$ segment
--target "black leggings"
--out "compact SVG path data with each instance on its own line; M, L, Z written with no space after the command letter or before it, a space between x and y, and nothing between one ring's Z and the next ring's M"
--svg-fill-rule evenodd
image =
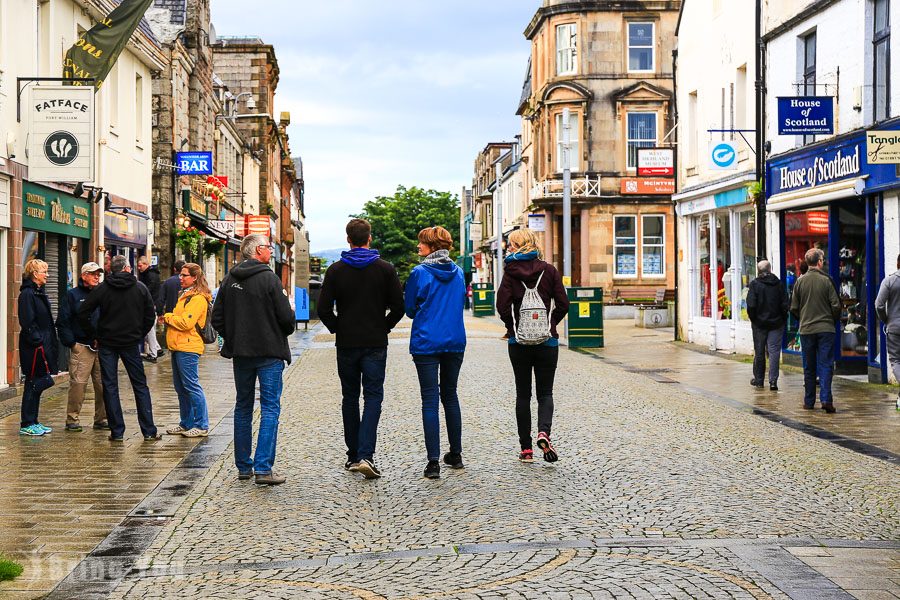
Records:
M508 350L515 377L516 391L516 416L520 445L523 450L532 448L531 427L531 392L532 372L534 373L538 411L538 432L544 432L549 436L551 432L553 412L553 388L555 373L557 366L559 348L544 345L532 346L509 343Z

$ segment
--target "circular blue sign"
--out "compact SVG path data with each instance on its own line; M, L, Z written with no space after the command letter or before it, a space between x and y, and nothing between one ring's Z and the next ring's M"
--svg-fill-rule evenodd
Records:
M736 157L736 153L733 147L729 144L725 143L721 143L714 147L711 153L711 159L715 165L721 168L726 168L734 164Z

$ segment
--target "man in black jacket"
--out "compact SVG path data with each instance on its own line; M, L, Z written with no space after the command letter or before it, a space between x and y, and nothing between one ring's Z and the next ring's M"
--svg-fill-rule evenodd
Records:
M318 316L329 331L336 334L337 367L342 389L342 415L348 459L344 468L361 472L368 480L381 476L373 460L383 399L388 339L388 334L404 315L403 292L394 266L379 258L379 252L371 249L371 225L363 219L352 219L345 228L350 249L342 253L342 258L327 269L318 302ZM359 397L361 386L364 397L364 409L360 419Z
M158 315L159 296L161 287L159 270L156 266L152 266L147 256L141 256L138 260L137 268L139 272L138 276L138 280L146 286L151 295L156 305ZM156 362L157 358L162 354L155 327L147 334L144 341L145 359L151 362Z
M758 277L750 283L747 298L747 312L751 321L754 344L754 357L752 387L764 388L766 360L767 353L769 358L769 378L770 390L778 391L779 367L784 328L789 307L789 302L785 287L776 275L772 274L770 262L765 260L758 262Z
M295 330L296 324L294 312L279 279L268 266L273 251L266 236L255 234L243 238L241 252L245 260L230 270L220 285L212 313L212 325L224 340L221 356L232 359L236 391L236 404L234 414L234 443L235 463L241 480L246 480L255 474L255 483L263 485L279 485L286 480L272 470L275 458L284 362L291 363L291 354L287 339ZM257 378L259 380L261 416L255 456L251 461L252 419Z
M81 432L80 415L89 378L93 382L95 408L93 425L94 429L110 429L106 420L100 365L95 339L89 336L77 323L77 310L99 284L103 270L96 262L87 262L81 268L81 277L76 287L68 290L66 294L66 301L62 304L57 322L57 329L60 342L70 349L69 369L70 381L68 392L67 411L65 430L69 432ZM95 310L90 318L95 328L99 317L99 310Z
M133 277L125 256L116 256L111 259L111 275L93 291L81 305L77 313L78 324L87 334L89 338L97 340L103 385L103 396L111 432L110 441L123 441L125 426L119 395L118 380L118 362L121 357L133 389L140 428L146 441L162 439L153 421L151 399L141 358L139 346L156 321L154 302L147 288ZM96 329L92 324L91 315L99 306L99 316Z
M161 317L162 315L173 311L177 303L181 288L180 279L179 275L185 263L183 260L179 260L174 263L173 270L173 275L161 284L158 295L153 298L157 301L157 315Z

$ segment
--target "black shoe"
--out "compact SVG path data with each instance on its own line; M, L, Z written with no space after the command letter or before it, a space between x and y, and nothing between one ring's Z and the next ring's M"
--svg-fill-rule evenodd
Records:
M351 460L347 460L343 468L348 471L354 472L358 471L359 461Z
M238 480L244 481L248 480L252 478L254 474L253 471L249 471L251 472L239 472L238 476Z
M356 471L364 475L365 479L376 479L381 477L381 473L372 460L365 459L361 459L358 464Z
M145 435L144 437L144 441L157 441L162 440L164 434L158 433L154 435Z
M110 430L110 427L108 421L104 420L105 421L95 422L93 425L93 429L98 430Z
M108 438L109 441L114 442L123 442L123 438L122 436L118 436L110 435Z
M464 468L463 460L460 453L449 452L444 455L443 460L444 463L454 469L460 469Z
M159 349L156 356L157 359L160 358L165 355L165 350L163 349Z
M826 413L831 414L835 413L836 411L835 407L834 407L833 403L824 403L826 404L822 404L822 408Z
M754 379L752 379L750 383L751 386L756 388L760 388L760 389L764 387L762 381Z
M770 383L770 391L778 391L778 388L777 383Z
M158 362L156 357L152 357L148 355L144 355L146 356L142 356L142 359L147 362L154 363Z
M808 405L804 404L803 407L803 409L808 410L812 410L816 407L813 405Z
M424 471L424 477L430 479L435 479L440 478L440 466L438 460L430 460L427 465Z

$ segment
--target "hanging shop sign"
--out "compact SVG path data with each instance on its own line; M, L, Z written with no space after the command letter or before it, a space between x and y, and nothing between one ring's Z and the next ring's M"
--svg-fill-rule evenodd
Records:
M675 161L673 148L637 148L637 175L640 177L644 176L659 177L670 177L674 176L674 163Z
M92 213L90 203L66 193L36 185L29 182L23 182L23 206L22 225L23 229L42 231L80 238L90 238Z
M199 152L180 152L176 153L175 160L178 175L212 175L213 169L212 151L201 151Z
M675 191L675 184L674 179L652 178L622 178L620 192L624 195L672 195Z
M234 237L235 233L235 225L234 221L226 220L211 220L207 222L207 227L216 233L220 234L227 237Z
M900 131L868 131L866 134L866 159L869 164L900 164Z
M207 213L208 209L208 205L206 199L189 189L182 189L182 209L191 216L205 221L208 217Z
M148 220L132 215L116 213L107 210L104 214L104 238L107 242L134 246L137 247L144 247L148 245Z
M778 97L778 135L803 135L834 134L834 117L833 96L807 96L803 97Z
M47 182L57 181L90 182L94 181L94 131L95 107L93 86L40 86L32 88L29 112L29 140L28 145L29 167L29 177L32 181Z
M710 142L708 149L708 167L712 170L736 170L738 165L737 152L735 144L728 141L722 141L718 142Z
M528 214L528 228L536 232L545 232L545 226L546 216L543 214Z

